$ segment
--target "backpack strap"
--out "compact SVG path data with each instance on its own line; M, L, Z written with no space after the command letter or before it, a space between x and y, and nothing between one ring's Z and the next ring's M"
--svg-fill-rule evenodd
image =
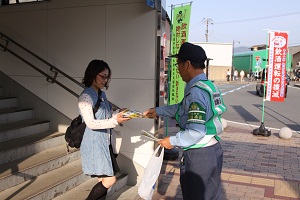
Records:
M102 102L101 96L102 92L99 88L98 95L98 99L93 109L94 118L95 118L95 114L99 108L100 107L100 103ZM82 118L80 114L79 116L72 120L72 122L76 119L81 122L84 123L86 122L82 122ZM68 143L66 140L67 152L71 151L69 149L69 147Z
M102 92L99 88L98 95L98 99L93 109L94 116L95 114L96 113L100 106L100 104L102 101L101 96Z

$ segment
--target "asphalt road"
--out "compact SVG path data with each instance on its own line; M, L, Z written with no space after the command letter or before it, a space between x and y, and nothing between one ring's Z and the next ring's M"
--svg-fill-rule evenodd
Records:
M222 92L224 101L228 109L226 113L223 114L223 118L230 121L252 125L256 126L260 126L263 120L265 127L270 128L280 129L284 127L288 127L292 130L300 133L300 87L295 87L293 82L288 87L288 92L287 97L284 102L275 102L265 101L264 106L264 117L262 116L263 106L263 98L256 95L255 83L250 83L247 82L243 83L216 83Z

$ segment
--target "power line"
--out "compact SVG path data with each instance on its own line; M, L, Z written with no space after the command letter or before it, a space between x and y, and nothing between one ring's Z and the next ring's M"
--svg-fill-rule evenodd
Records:
M262 17L253 18L247 19L236 20L220 22L216 22L216 23L210 18L203 18L202 21L198 22L190 27L190 31L195 31L196 28L197 30L201 27L198 26L199 23L205 23L206 25L205 35L206 37L206 42L208 42L208 25L221 24L236 23L250 21L261 20L275 18L288 16L295 15L299 15L300 13L300 11L298 11L296 12L283 14L270 16ZM292 42L294 43L289 43L290 47L292 45L299 45L300 43L298 42ZM210 23L210 19L211 21L213 23Z
M261 20L275 18L287 16L296 15L300 14L300 11L298 11L296 12L290 13L278 15L264 17L256 18L245 19L237 20L227 21L221 22L217 22L213 24L220 24L235 23L249 21ZM195 23L197 24L191 25L194 26L198 25L198 24L203 22L203 19L202 21Z
M221 22L217 22L214 24L220 24L235 23L248 21L252 21L261 20L275 18L287 16L296 15L300 14L300 11L297 11L297 12L285 14L270 16L264 17L254 18L246 19L236 20Z

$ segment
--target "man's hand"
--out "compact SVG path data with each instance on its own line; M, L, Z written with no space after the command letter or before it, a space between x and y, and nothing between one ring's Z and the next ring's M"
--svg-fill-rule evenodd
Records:
M170 142L170 137L167 137L163 139L159 141L158 140L158 144L159 144L165 148L167 149L171 149L175 147L171 145Z
M143 112L143 115L149 118L155 118L157 115L156 116L156 112L155 108L151 108Z

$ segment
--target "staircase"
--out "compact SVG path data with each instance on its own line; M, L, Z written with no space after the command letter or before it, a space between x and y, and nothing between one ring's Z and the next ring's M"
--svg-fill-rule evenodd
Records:
M93 186L97 183L97 179L93 179L81 173L81 166L80 153L77 149L67 154L63 133L50 130L50 121L35 119L34 110L27 108L20 108L18 105L18 98L4 96L4 89L0 86L0 200L6 200L10 199L15 200L35 199L37 200L62 199L76 199L81 200L86 198ZM117 174L117 183L108 191L108 197L127 184L127 175L121 174Z

